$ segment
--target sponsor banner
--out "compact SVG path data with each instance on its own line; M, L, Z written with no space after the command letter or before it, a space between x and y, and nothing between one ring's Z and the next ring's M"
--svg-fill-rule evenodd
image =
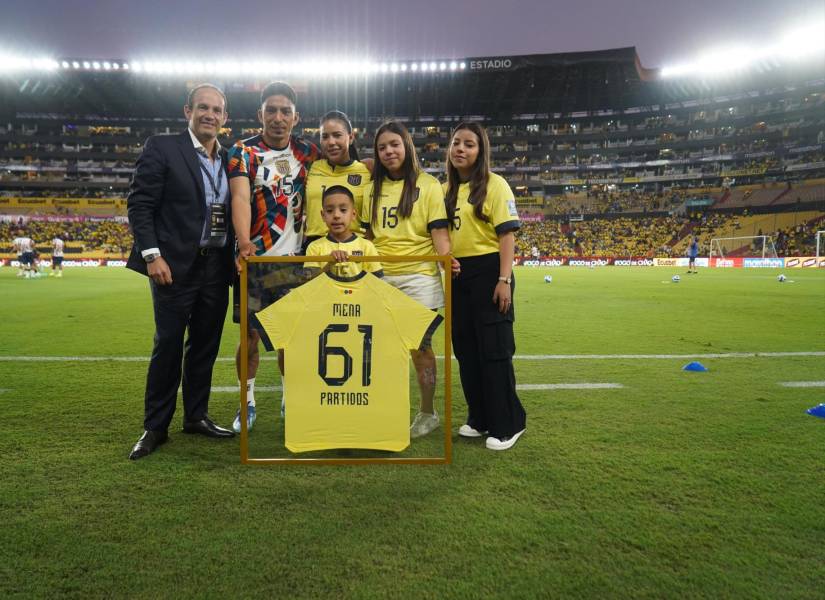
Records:
M540 213L535 213L533 214L520 214L519 217L520 221L525 222L540 222L544 221L544 215Z
M789 165L784 169L789 172L806 170L821 169L825 169L825 161L818 161L820 162L808 163L800 163Z
M743 267L748 268L784 268L784 258L753 258L745 257L743 260Z
M725 258L719 257L713 258L712 265L713 267L722 268L739 268L743 266L743 259L740 257Z
M656 257L658 258L654 258L654 265L658 267L661 266L669 267L682 266L679 261L682 259L676 257L668 257L662 258ZM684 265L685 266L687 265L686 258Z
M553 257L545 256L538 258L526 256L520 256L514 258L514 264L517 266L540 267L557 267L567 265L568 257Z
M751 176L755 176L762 175L766 172L767 168L763 168L740 169L728 170L722 170L720 174L723 177L732 177Z
M641 266L650 267L655 266L655 260L650 258L617 258L613 260L613 266Z
M585 257L581 258L573 258L569 259L568 264L569 266L598 267L602 267L611 265L614 259L609 257Z
M825 257L787 257L784 259L784 263L785 268L825 268Z

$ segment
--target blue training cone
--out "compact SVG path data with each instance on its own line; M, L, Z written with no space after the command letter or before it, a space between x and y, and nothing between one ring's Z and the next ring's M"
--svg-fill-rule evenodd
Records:
M808 414L825 419L825 404L819 404L819 405L811 408L806 411Z
M705 372L709 370L699 362L691 362L683 367L683 370L688 371L701 372Z

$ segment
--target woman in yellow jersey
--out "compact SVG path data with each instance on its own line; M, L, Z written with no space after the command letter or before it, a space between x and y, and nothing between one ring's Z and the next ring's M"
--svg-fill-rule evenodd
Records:
M323 159L314 162L307 176L306 191L306 229L304 237L304 250L313 241L327 235L327 228L321 217L322 207L322 197L325 189L338 185L346 187L351 191L356 203L356 215L358 215L362 204L363 192L371 177L372 160L359 161L354 142L354 135L352 125L347 115L339 111L331 111L324 115L320 122L320 143ZM359 222L357 217L352 224L352 231L359 232Z
M474 438L487 434L486 447L493 450L505 450L513 446L525 430L526 413L517 395L512 359L515 349L513 330L514 312L512 301L515 284L512 273L515 233L520 225L513 194L505 179L490 171L490 144L485 130L476 123L461 123L454 130L447 153L446 167L445 202L450 220L450 235L453 253L462 267L453 285L452 320L453 349L458 360L463 391L468 405L468 421L459 430L459 435Z
M376 159L372 181L365 191L360 220L367 233L368 239L372 239L380 255L395 256L448 255L450 251L448 224L441 186L435 178L420 169L411 136L402 124L391 121L381 126L376 133L374 144L374 155ZM430 262L383 262L384 280L431 309L444 307L443 287L436 263ZM412 355L421 393L420 411L416 416L410 429L411 437L419 437L432 431L439 425L439 417L432 404L436 382L436 365L430 335ZM454 270L459 264L454 260Z

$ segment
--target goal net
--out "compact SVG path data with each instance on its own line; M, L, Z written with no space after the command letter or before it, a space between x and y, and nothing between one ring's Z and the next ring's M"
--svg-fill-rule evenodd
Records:
M825 230L821 230L816 232L816 259L822 258L825 253Z
M764 258L777 258L777 253L772 236L764 235L758 235L756 236L724 237L711 239L709 253L711 258L715 257L738 256L758 256Z

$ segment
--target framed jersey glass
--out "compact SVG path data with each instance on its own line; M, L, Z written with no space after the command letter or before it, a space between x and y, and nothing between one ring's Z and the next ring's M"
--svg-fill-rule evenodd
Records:
M258 256L245 259L240 279L240 313L241 339L256 333L264 348L255 378L256 422L251 432L247 430L245 390L241 393L241 462L247 464L307 463L312 464L378 464L385 463L442 464L451 463L451 366L450 327L450 277L443 278L446 305L443 311L433 311L368 270L317 268L331 257L313 256L311 266L303 256L268 257ZM410 424L420 402L419 382L410 354L431 347L436 355L435 407L442 424L428 435L410 439ZM433 256L395 257L382 256L379 261L442 263L445 273L450 273L450 257ZM248 346L240 344L240 381L248 380ZM356 267L377 261L377 256L350 256ZM284 371L281 377L275 352L281 353Z

